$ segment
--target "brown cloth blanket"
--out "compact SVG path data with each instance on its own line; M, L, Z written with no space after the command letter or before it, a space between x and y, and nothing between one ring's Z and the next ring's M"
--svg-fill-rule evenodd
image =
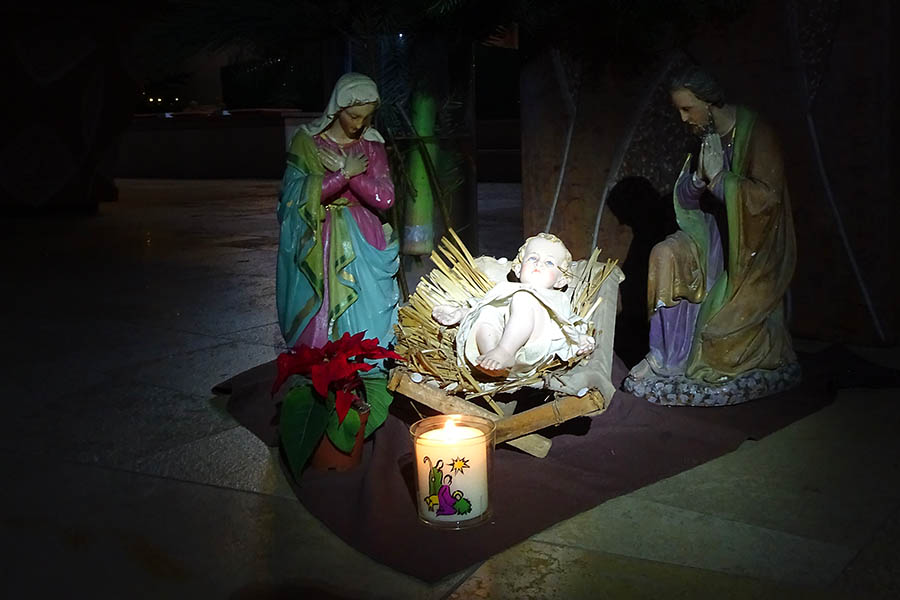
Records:
M491 521L464 531L443 531L430 528L418 520L413 490L412 444L406 422L393 413L366 443L361 466L345 473L306 471L299 481L292 481L297 496L307 509L350 545L386 565L426 581L434 581L482 561L548 527L608 500L691 468L736 449L745 439L758 439L828 405L839 387L900 387L898 373L870 364L838 345L813 355L800 355L805 381L793 390L740 405L711 408L657 406L619 390L605 412L593 418L582 417L540 433L554 438L549 456L540 460L502 445L496 449L491 493L493 512ZM277 445L278 398L268 395L275 375L274 363L263 364L215 387L214 392L229 393L228 411L268 445ZM613 382L619 384L628 370L617 357L613 369ZM409 401L397 397L391 411L400 414Z

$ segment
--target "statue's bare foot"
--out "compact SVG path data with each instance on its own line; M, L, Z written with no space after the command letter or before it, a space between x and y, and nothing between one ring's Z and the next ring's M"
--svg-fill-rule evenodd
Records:
M515 358L514 354L506 351L498 347L479 357L476 366L480 371L492 376L505 376L513 365Z

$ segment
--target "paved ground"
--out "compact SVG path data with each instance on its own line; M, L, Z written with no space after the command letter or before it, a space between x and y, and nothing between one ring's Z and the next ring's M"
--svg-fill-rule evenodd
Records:
M897 390L843 390L834 404L758 442L748 442L731 454L604 504L552 528L470 570L430 585L393 571L348 547L308 514L291 493L270 450L234 422L209 390L214 383L275 357L280 341L275 323L273 262L277 239L272 207L277 181L124 181L118 203L100 205L100 215L91 218L6 220L1 241L4 257L1 396L6 407L0 449L4 478L2 537L9 556L3 563L7 597L185 598L750 598L897 597L900 593L900 449L895 441L900 418ZM482 251L509 255L522 238L516 211L517 187L482 184ZM899 349L854 349L882 364L900 367Z

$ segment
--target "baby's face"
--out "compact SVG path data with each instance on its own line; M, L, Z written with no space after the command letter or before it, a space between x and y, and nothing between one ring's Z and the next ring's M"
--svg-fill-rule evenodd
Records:
M521 282L540 288L549 289L554 287L563 275L560 269L565 259L566 251L562 244L539 238L528 241L522 260L519 277Z

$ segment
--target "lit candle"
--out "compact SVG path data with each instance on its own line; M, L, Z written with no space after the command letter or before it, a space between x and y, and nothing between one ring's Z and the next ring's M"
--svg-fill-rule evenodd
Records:
M494 435L494 423L486 419L464 415L450 415L426 418L416 423L410 428L415 448L417 499L419 517L428 524L440 527L455 528L467 527L484 521L490 516L489 487Z

